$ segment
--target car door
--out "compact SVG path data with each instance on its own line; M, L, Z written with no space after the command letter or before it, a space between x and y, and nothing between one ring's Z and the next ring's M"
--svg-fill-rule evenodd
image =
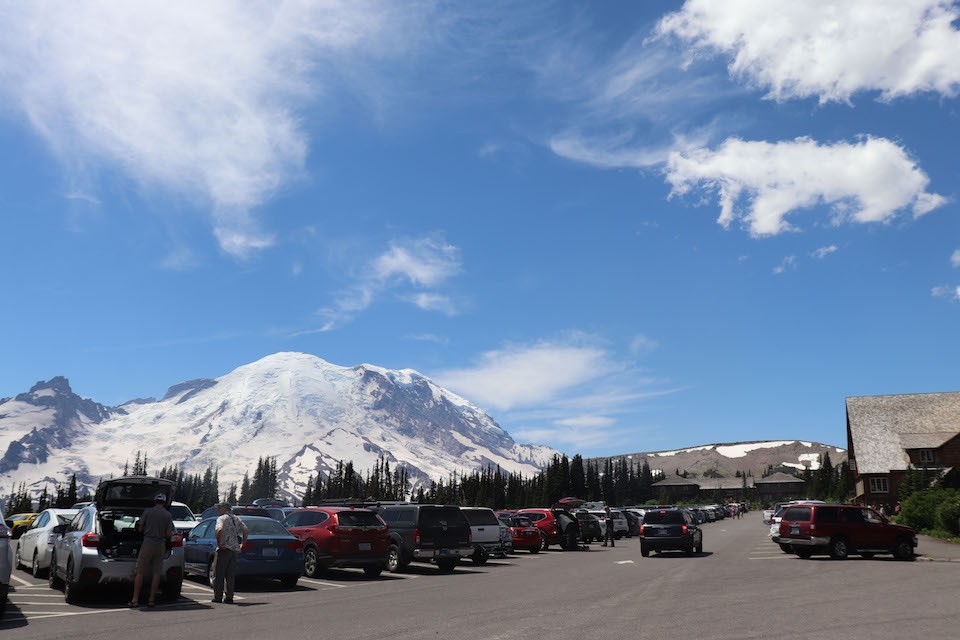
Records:
M57 553L57 562L62 574L66 577L66 570L69 565L70 559L73 558L73 565L75 570L79 569L82 552L82 536L91 529L93 518L90 509L84 509L76 515L66 533L60 539L60 546ZM69 576L71 580L77 576ZM59 552L62 548L63 553Z
M885 539L889 536L885 527L884 520L879 514L872 509L864 507L861 511L864 519L863 532L863 547L875 549L879 549L892 547L894 541Z
M20 557L23 563L29 565L37 548L37 542L41 535L46 531L47 525L50 521L51 516L48 511L44 511L31 525L29 529L23 534L19 540Z
M209 535L211 531L215 526L215 520L209 519L202 522L190 531L184 543L184 550L185 564L191 573L206 574L209 561L215 548L215 544L211 547Z

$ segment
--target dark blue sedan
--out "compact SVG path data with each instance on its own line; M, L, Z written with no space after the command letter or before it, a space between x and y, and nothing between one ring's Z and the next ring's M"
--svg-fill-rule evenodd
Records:
M236 576L250 576L279 579L284 586L295 586L304 567L303 544L277 521L269 517L249 516L238 516L249 530L248 540L237 557ZM216 545L216 518L208 518L199 523L189 534L184 543L185 574L205 576L211 585Z

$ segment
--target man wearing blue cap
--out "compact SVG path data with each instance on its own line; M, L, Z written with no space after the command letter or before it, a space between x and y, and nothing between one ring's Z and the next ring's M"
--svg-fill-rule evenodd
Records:
M167 499L165 494L159 493L155 496L154 507L145 510L137 524L137 529L144 537L138 554L133 595L129 605L134 607L139 605L144 573L152 575L151 588L148 597L148 607L153 607L155 603L155 595L159 588L163 558L166 548L166 540L173 535L174 529L172 514L164 507Z

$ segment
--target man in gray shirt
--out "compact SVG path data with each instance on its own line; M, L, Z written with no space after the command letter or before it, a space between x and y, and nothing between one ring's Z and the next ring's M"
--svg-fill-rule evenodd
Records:
M153 607L155 595L159 587L161 575L163 557L166 550L166 540L173 535L174 530L172 514L165 508L166 498L165 494L156 494L154 507L144 511L137 525L138 531L144 534L137 561L133 596L129 604L131 606L138 606L142 587L144 572L152 575L151 588L148 597L148 607Z

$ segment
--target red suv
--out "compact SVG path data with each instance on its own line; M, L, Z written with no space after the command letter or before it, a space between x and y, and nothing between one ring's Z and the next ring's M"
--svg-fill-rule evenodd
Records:
M542 548L547 549L550 544L557 544L563 549L578 549L580 535L579 524L575 516L565 509L547 508L530 508L519 510L515 515L528 517L540 531L543 538Z
M863 506L836 504L801 504L788 507L783 513L779 529L780 542L788 544L800 558L808 558L815 554L828 554L835 559L845 559L852 553L868 559L879 553L889 553L900 559L913 559L917 543L916 532L909 527L892 523L872 509Z
M376 577L386 568L390 544L387 525L376 513L367 509L347 507L309 507L290 514L283 520L284 526L304 544L304 574L312 579L318 577L331 567L351 567L362 568L367 576Z

